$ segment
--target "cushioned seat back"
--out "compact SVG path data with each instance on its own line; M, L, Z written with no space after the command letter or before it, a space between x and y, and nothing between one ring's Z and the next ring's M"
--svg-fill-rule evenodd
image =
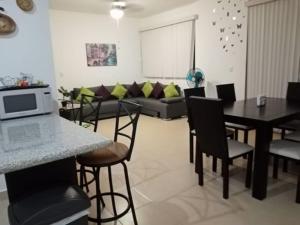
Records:
M196 137L199 144L199 150L204 153L223 159L228 157L228 146L227 142L225 125L224 121L223 106L222 100L218 99L211 99L191 96L190 99L190 104L192 119L193 124L196 131Z
M233 83L229 84L225 84L219 85L216 86L217 91L217 95L219 99L222 99L224 103L232 103L236 101L235 88Z
M288 83L287 96L287 100L291 101L295 101L300 103L300 82L290 82Z
M184 89L185 100L187 108L188 121L190 129L191 130L195 129L192 123L192 119L190 107L190 97L192 96L205 97L205 89L204 87L200 87L198 88L194 88Z

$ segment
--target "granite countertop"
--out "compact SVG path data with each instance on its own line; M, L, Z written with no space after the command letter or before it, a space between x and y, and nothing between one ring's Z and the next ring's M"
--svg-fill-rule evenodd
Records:
M62 118L55 114L49 114L51 115L46 115L10 120L0 122L0 173L7 173L43 164L62 159L89 152L107 145L112 141L104 137L99 133L95 133L72 122Z

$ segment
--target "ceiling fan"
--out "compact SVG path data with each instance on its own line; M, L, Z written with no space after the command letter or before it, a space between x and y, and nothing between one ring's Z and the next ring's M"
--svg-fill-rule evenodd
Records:
M121 19L124 15L124 11L127 10L125 11L129 10L138 11L143 9L144 8L140 6L137 4L131 3L129 2L128 4L128 0L114 0L112 1L110 0L111 4L111 6L110 13L111 17L117 20Z

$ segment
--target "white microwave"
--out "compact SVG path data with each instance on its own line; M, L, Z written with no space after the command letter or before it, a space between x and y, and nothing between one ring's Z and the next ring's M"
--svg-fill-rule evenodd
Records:
M31 86L27 88L12 87L6 88L0 88L0 120L37 115L45 114L53 112L51 89L48 85L43 85L41 86Z

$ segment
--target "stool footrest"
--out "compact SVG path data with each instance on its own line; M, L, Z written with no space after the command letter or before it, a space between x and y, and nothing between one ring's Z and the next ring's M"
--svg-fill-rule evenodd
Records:
M127 205L128 204L126 208L123 212L118 214L115 216L107 218L98 218L88 217L89 221L94 222L100 222L104 223L114 221L119 219L127 214L132 207L130 204L129 198L123 194L116 192L110 193L112 192L105 192L98 195L94 195L90 197L90 199L91 201L97 199L99 197L110 196L114 195L113 196L119 197L127 201Z

